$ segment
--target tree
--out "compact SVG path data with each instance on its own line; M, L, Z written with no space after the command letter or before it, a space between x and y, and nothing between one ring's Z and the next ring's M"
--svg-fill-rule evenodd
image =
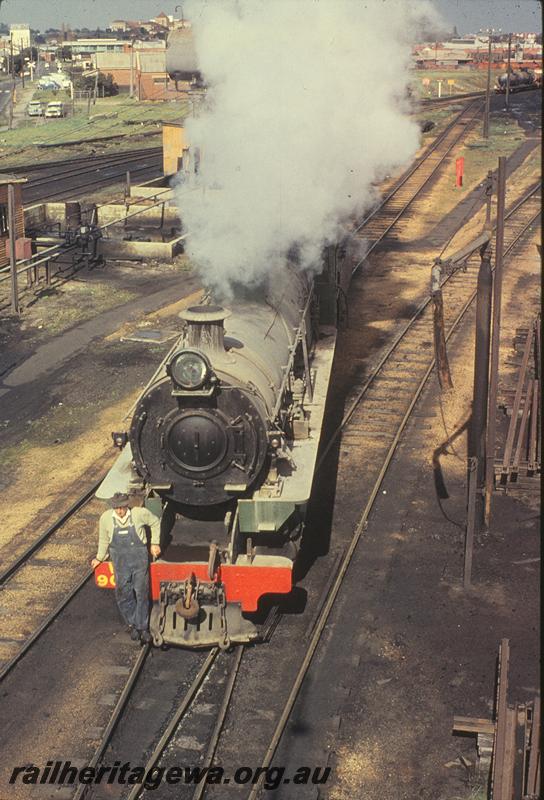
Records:
M91 75L81 76L76 79L74 83L74 87L79 90L90 91L94 91L96 80L96 86L99 92L105 96L114 96L119 94L119 87L114 81L112 75L99 72L97 79L95 74Z
M37 48L34 47L30 48L26 48L19 53L13 55L13 70L16 75L22 74L25 63L31 61L36 61L37 57ZM6 58L6 71L11 73L11 60L9 54Z
M72 61L72 50L70 46L66 45L62 45L58 50L58 56L59 60L68 61Z

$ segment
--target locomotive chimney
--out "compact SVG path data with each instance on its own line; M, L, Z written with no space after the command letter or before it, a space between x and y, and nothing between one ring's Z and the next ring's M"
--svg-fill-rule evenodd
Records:
M224 320L230 316L231 312L220 306L201 305L188 307L178 315L187 323L185 338L186 347L192 347L206 351L224 352Z

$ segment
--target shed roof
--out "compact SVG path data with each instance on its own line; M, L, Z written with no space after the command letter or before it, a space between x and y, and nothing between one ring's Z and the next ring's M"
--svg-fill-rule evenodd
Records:
M96 68L100 70L130 69L131 61L131 54L128 52L99 52L95 54Z
M148 73L162 73L166 72L166 55L164 51L161 53L152 53L138 52L139 65L141 72Z
M4 173L0 173L0 185L12 184L23 183L27 182L28 179L26 177L22 177L14 174Z

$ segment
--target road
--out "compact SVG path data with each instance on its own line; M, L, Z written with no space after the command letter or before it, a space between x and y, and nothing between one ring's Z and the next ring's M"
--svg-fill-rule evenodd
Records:
M11 78L5 78L0 81L0 114L4 113L9 103L11 90L12 82ZM20 86L20 80L16 80L16 87Z

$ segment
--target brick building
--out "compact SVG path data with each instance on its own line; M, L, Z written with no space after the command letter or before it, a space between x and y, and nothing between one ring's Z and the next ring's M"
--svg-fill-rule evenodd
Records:
M124 53L97 53L93 59L93 64L100 72L111 75L121 90L130 90L131 78L135 96L142 100L161 100L174 98L176 88L166 72L166 55L164 47L135 47L133 51L129 48Z

